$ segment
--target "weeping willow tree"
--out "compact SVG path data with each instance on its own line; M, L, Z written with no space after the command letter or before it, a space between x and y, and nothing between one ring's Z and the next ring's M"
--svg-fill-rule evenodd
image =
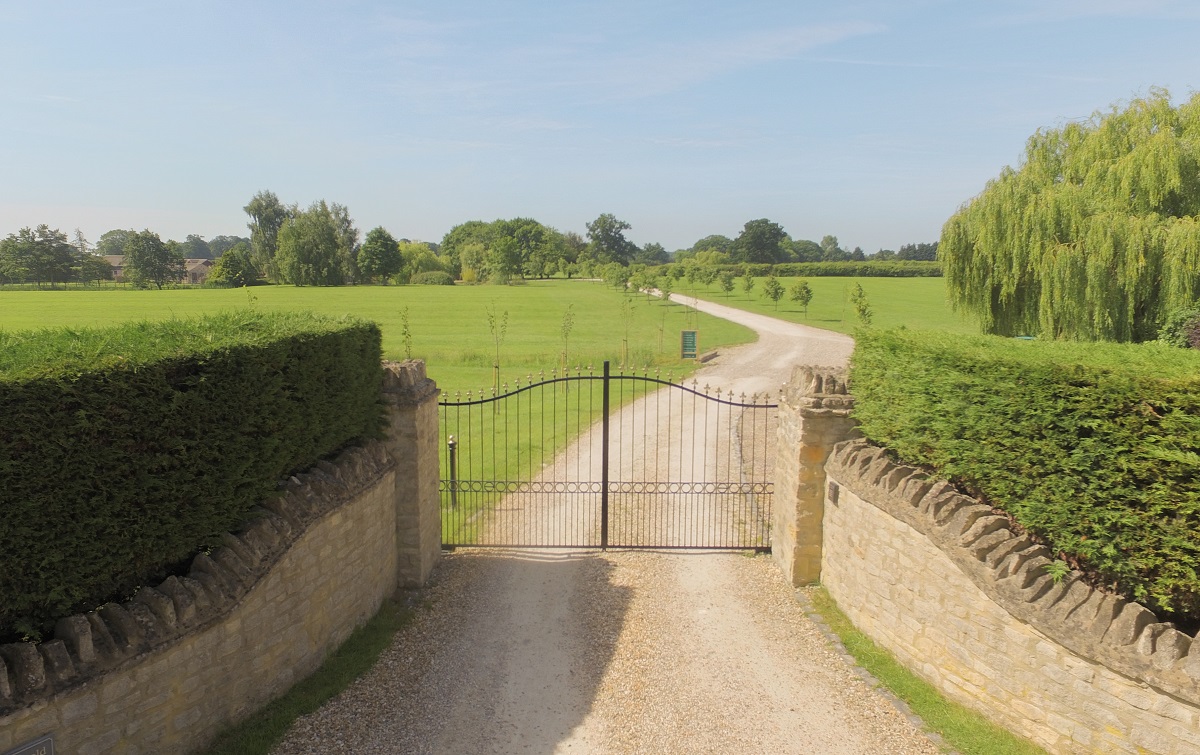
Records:
M945 223L938 249L953 307L978 316L984 332L1005 335L1037 335L1061 339L1135 341L1151 339L1169 311L1194 303L1200 294L1200 93L1176 109L1165 90L1154 89L1149 96L1060 129L1039 131L1029 139L1021 167L1007 169Z

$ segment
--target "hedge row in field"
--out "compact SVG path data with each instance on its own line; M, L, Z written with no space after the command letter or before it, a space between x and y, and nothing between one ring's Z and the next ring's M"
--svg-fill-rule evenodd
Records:
M860 331L850 373L858 418L866 436L908 463L924 465L1012 515L1016 521L1086 570L1163 615L1194 625L1200 618L1200 354L1159 345L1073 344L897 331Z
M0 640L44 632L58 616L89 609L163 574L244 521L286 474L306 467L355 440L380 432L381 351L379 330L374 324L302 314L265 314L245 311L189 321L133 324L109 329L0 333L0 530Z
M876 261L808 262L771 264L727 264L715 266L718 271L729 271L740 277L748 270L753 277L765 277L772 274L778 277L942 277L941 263L934 261L893 260L889 261ZM671 263L654 269L668 271L677 266L687 267L690 263Z

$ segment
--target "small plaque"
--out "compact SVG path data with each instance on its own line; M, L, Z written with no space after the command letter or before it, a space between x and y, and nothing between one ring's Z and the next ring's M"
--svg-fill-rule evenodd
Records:
M698 331L692 330L683 330L681 333L681 358L686 359L693 359L697 358L698 352Z
M55 755L55 751L53 735L46 735L34 741L32 741L3 753L3 755Z

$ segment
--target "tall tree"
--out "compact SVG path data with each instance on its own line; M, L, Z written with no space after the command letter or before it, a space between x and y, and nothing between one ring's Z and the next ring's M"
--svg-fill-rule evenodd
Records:
M703 238L694 243L690 249L692 252L715 251L729 254L732 250L734 244L733 240L726 236L718 234L714 234Z
M1147 97L1054 130L1039 131L1029 139L1021 166L1004 169L977 197L946 221L938 248L952 305L977 316L985 333L1090 340L1138 341L1153 338L1168 312L1200 299L1200 149L1200 93L1176 108L1165 91L1156 89Z
M95 253L104 256L116 256L124 254L124 248L129 239L136 233L131 229L114 229L108 231L101 235L95 247Z
M48 283L52 286L69 281L74 275L73 267L78 257L78 251L69 242L65 233L42 224L34 228L22 228L15 234L10 234L5 240L5 276L18 281L32 282L38 284Z
M264 190L257 193L243 209L251 218L247 226L251 232L251 248L256 267L272 280L276 280L279 276L275 259L279 233L290 212L273 192Z
M650 266L662 265L670 262L670 257L663 245L656 242L649 242L637 251L634 256L634 263Z
M766 263L771 264L781 261L787 256L783 244L789 239L782 226L767 219L763 218L746 222L743 229L734 242L731 255L734 261L746 263Z
M589 239L593 258L602 265L612 262L627 266L631 262L636 246L625 238L624 231L631 229L630 224L620 220L610 213L603 213L595 220L587 224L587 235Z
M228 249L224 250L213 266L208 277L208 282L215 285L237 287L254 285L258 278L258 272L254 266L249 244L243 241Z
M398 274L403 266L403 260L400 253L399 242L383 227L377 227L369 231L358 255L358 266L361 277L368 282L381 279L385 284L389 278Z
M840 247L839 241L837 237L833 235L826 235L821 240L820 245L822 252L821 260L826 261L846 261L849 257L849 253Z
M249 249L251 243L251 239L243 237L224 235L217 235L207 242L211 254L214 259L219 257L239 243L245 243Z
M822 260L824 251L820 244L814 241L805 239L800 239L792 242L791 247L791 257L798 262L813 262Z
M312 285L342 285L347 282L347 271L343 265L344 238L338 220L327 203L322 199L305 210L295 212L285 220L278 233L277 247L273 261L280 280L299 286Z
M162 241L158 234L148 230L132 234L127 240L123 251L125 258L125 277L137 287L146 287L153 285L160 289L166 284L180 281L185 273L184 259L177 246L170 246Z
M938 243L929 243L907 244L901 246L899 250L895 253L895 258L901 260L910 260L933 261L937 259L937 253Z
M185 241L180 242L180 251L186 259L210 259L214 256L209 245L202 236L195 234L188 234Z

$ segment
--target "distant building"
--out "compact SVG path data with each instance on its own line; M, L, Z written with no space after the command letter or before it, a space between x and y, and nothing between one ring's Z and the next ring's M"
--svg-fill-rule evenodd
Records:
M103 258L109 263L112 268L112 279L115 281L122 281L124 268L124 255L105 255Z
M190 284L199 285L205 282L215 262L213 259L199 258L185 259L185 274L184 281Z
M197 258L185 259L185 272L180 282L196 285L205 283L212 268L215 263L213 259ZM113 272L112 280L120 282L124 280L124 255L107 255L103 258L112 266Z

